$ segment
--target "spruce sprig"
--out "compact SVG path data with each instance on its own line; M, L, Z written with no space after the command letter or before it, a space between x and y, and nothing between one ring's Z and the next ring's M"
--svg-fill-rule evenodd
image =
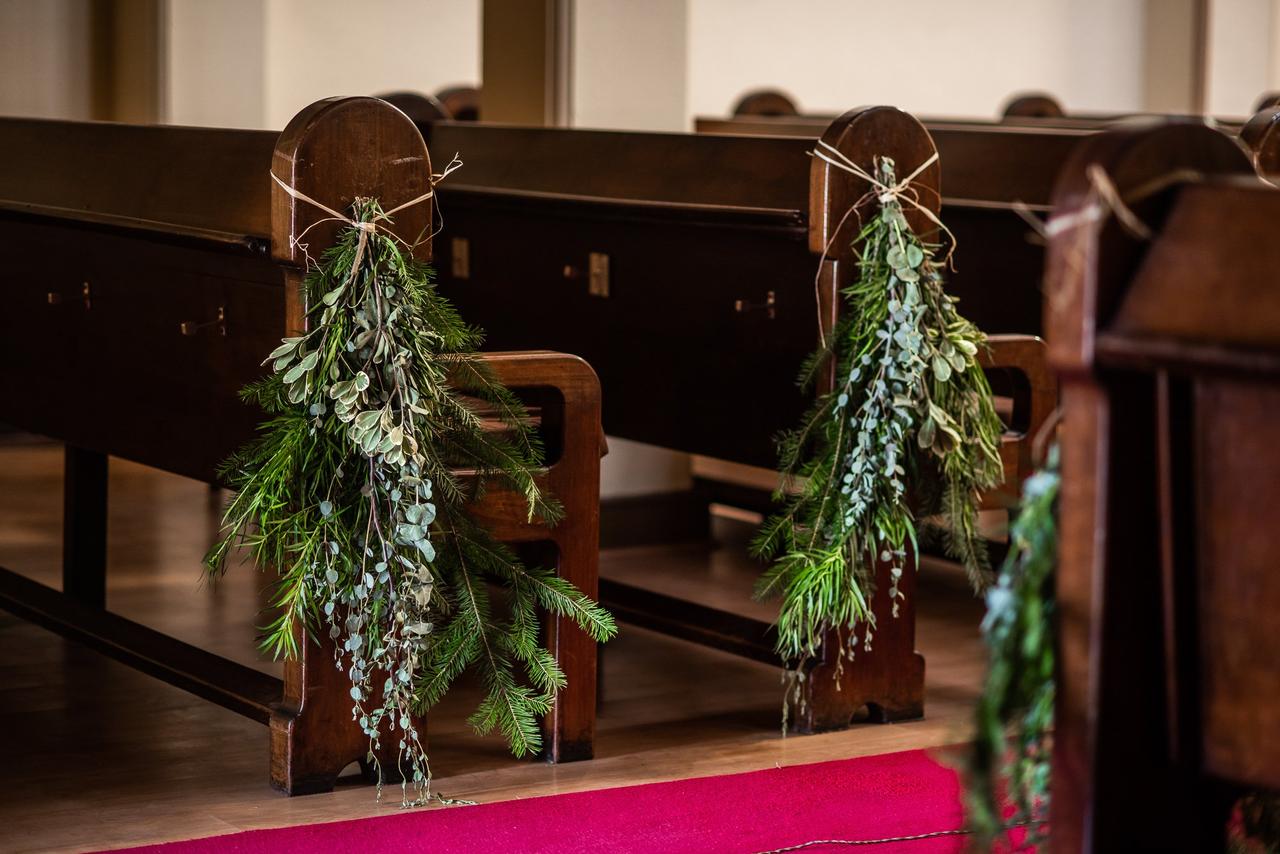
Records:
M397 741L406 803L430 799L428 760L413 718L440 700L454 680L469 667L479 671L487 692L471 721L481 733L499 728L518 757L541 747L538 717L547 714L566 676L539 642L537 608L570 618L600 642L615 635L614 619L597 604L549 570L528 566L467 514L466 506L492 480L522 495L530 516L554 525L564 510L535 480L543 449L524 406L475 352L483 338L437 290L431 272L382 231L350 226L303 280L309 330L284 342L268 357L273 373L245 389L244 396L271 415L258 437L227 460L220 474L236 493L225 512L223 536L205 558L210 574L222 574L234 545L245 545L250 558L279 572L273 603L279 614L266 628L261 645L276 656L297 656L300 632L328 632L352 683L353 715L368 736L375 763L383 738ZM386 222L376 200L361 199L352 207L355 223ZM489 599L491 581L504 589L510 616L497 617ZM501 430L486 429L484 419L498 420Z
M940 513L946 518L948 553L964 563L976 588L984 584L989 570L985 545L977 530L977 495L1001 482L998 446L1002 426L994 409L989 385L975 358L986 337L956 311L954 299L945 293L935 245L926 244L909 227L896 193L886 193L879 210L856 237L860 277L845 290L842 316L824 346L804 363L799 383L809 390L828 366L833 366L836 389L819 397L798 428L779 437L780 469L785 477L775 497L785 508L766 521L752 547L756 555L772 561L757 585L758 597L780 596L777 651L795 669L816 656L827 632L838 629L852 657L861 630L863 648L870 648L876 625L871 603L877 561L887 564L895 617L902 594L897 585L917 538L916 520ZM893 160L881 157L875 167L885 187L896 186Z

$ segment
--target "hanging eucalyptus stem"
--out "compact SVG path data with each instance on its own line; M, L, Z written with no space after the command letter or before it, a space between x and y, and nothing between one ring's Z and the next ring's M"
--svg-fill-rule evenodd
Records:
M541 748L537 717L547 714L566 676L541 642L537 608L570 618L599 642L614 636L616 626L608 613L551 570L528 566L467 514L466 506L492 479L522 495L532 519L554 524L564 511L535 480L543 450L522 403L496 379L476 350L483 339L436 290L432 273L377 225L389 221L375 199L360 199L353 205L353 220L303 281L309 331L284 341L268 358L273 373L243 392L271 416L260 436L226 461L222 477L237 491L225 513L223 537L205 558L211 574L223 573L233 545L244 544L253 560L280 573L273 602L280 615L266 628L262 647L278 656L297 656L300 633L327 633L351 682L352 715L370 739L370 756L375 763L385 739L397 744L405 804L431 798L429 760L413 718L437 702L463 670L473 666L485 681L486 695L470 721L482 733L499 728L518 757ZM497 618L490 607L489 582L505 588L508 617ZM480 407L504 429L484 429Z
M947 552L965 565L976 588L984 584L990 569L984 542L977 531L977 496L1003 479L997 446L1002 429L986 378L975 359L986 337L955 310L955 299L945 294L936 245L925 244L908 223L897 191L868 196L881 206L855 239L859 278L841 293L845 303L835 330L802 368L800 386L810 390L826 366L833 365L836 388L819 397L798 428L779 437L782 484L775 496L785 507L766 521L752 547L756 555L773 561L757 584L758 597L781 596L777 650L798 675L831 630L839 630L850 658L860 641L865 650L872 644L876 621L871 607L876 563L886 564L894 617L903 596L898 585L917 540L917 520L940 513L945 517ZM893 160L878 158L875 179L886 188L897 188Z

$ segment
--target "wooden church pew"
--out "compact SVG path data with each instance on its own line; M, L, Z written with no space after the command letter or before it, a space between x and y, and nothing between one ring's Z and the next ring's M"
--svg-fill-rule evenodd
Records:
M808 403L793 382L798 366L816 344L816 320L831 324L838 290L853 274L851 217L837 238L835 226L866 187L807 155L811 140L505 127L443 122L423 127L433 151L462 152L467 165L439 190L445 233L438 255L442 285L467 315L486 328L495 348L522 347L535 340L583 354L598 371L604 390L604 427L611 435L759 466L774 466L773 435L796 422ZM914 649L914 600L910 589L900 619L891 618L883 594L875 601L880 626L874 651L846 664L840 685L833 681L834 659L821 663L805 683L808 693L800 729L818 730L844 726L864 703L880 721L921 715L924 668ZM777 663L769 624L604 578L601 599L623 620L766 662ZM933 142L917 121L895 109L852 111L834 122L823 137L856 162L869 166L875 156L892 156L904 176L934 153ZM1014 423L1005 443L1009 483L1016 483L1025 471L1024 436L1053 406L1038 340L1028 336L995 337L991 364L1021 377ZM923 204L936 207L940 171L936 163L914 181ZM815 295L814 274L826 245L832 246Z
M262 374L261 358L305 322L299 292L305 258L292 240L302 235L313 248L331 243L336 225L273 185L269 172L337 210L357 196L378 196L389 208L427 190L431 162L419 131L400 112L372 98L322 100L298 114L283 133L0 119L0 214L13 250L0 276L0 420L66 442L63 593L0 569L0 606L270 727L271 785L291 794L329 790L343 767L366 756L368 741L351 719L347 677L334 668L332 642L300 643L301 657L285 663L283 682L105 611L107 454L213 483L217 464L254 434L261 415L240 402L238 389ZM590 596L596 594L600 433L598 380L578 357L543 351L490 354L490 364L509 386L532 396L552 455L542 480L565 505L567 518L553 530L528 522L519 500L495 486L475 509L506 541L554 544L560 574ZM547 641L569 678L545 724L547 757L556 761L592 756L597 645L576 627L554 618L547 622ZM410 241L430 232L433 205L424 202L396 215L395 231ZM432 243L417 243L417 257L429 259Z
M1245 788L1280 789L1280 651L1274 630L1280 599L1273 532L1280 521L1280 287L1280 245L1273 239L1280 216L1280 192L1254 178L1247 157L1231 140L1205 127L1176 126L1111 132L1089 140L1068 163L1055 193L1055 233L1049 245L1046 311L1052 365L1062 383L1060 546L1057 586L1059 664L1050 825L1054 852L1129 850L1224 851L1223 827L1231 801ZM1145 236L1122 224L1099 194L1099 171L1111 182Z

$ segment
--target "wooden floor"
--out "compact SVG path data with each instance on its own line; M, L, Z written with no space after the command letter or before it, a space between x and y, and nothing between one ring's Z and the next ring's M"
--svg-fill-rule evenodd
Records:
M352 777L331 794L288 799L268 789L266 729L0 612L0 852L69 851L118 847L283 825L376 815L397 810L398 789L379 805L373 789ZM952 566L929 564L921 572L919 647L927 659L926 720L894 725L861 724L841 733L783 738L779 731L780 691L778 670L625 626L605 657L605 699L600 711L596 760L554 767L510 758L499 738L478 739L463 724L475 689L459 690L430 721L431 755L438 792L483 802L759 769L964 741L982 670L978 625L981 610ZM263 579L246 565L212 588L202 583L199 559L216 531L217 494L201 484L113 459L111 485L109 609L203 647L273 673L279 666L259 659L252 644ZM59 566L61 448L49 444L0 445L0 564L56 586ZM769 613L747 598L755 568L728 531L726 546L627 549L603 553L602 573L744 612Z

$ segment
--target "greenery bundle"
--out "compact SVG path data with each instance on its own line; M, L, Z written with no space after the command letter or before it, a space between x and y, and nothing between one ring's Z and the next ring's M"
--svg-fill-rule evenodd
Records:
M989 652L988 674L976 712L976 727L969 766L969 822L977 833L989 842L1008 825L1030 825L1028 842L1034 843L1047 816L1051 739L1054 705L1054 570L1057 552L1056 508L1060 482L1057 446L1052 446L1044 467L1023 484L1020 512L1010 530L1010 550L996 582L987 592L987 613L981 626ZM1008 801L1014 808L1011 818L1003 815L1002 804Z
M861 626L863 647L870 648L876 621L870 606L877 561L887 564L895 617L902 595L897 586L917 538L916 521L940 513L945 516L947 551L966 566L976 587L982 585L990 571L985 546L977 531L977 495L1002 481L998 445L1002 430L985 376L975 359L986 337L956 311L955 299L945 294L936 245L924 243L906 221L891 158L878 159L875 178L886 191L870 195L881 207L857 237L859 279L845 291L842 316L833 334L802 368L800 385L810 389L829 366L833 366L836 388L818 398L799 428L780 437L780 467L785 477L775 499L786 502L783 510L767 520L753 546L756 555L773 561L758 584L758 596L782 596L778 626L778 651L795 670L816 654L828 631L840 631L847 654L853 656Z
M277 617L266 630L263 646L277 655L296 656L302 631L327 632L351 681L353 716L368 736L374 762L385 738L399 743L399 774L419 802L430 797L427 754L413 717L434 704L469 665L480 671L487 693L470 721L481 733L500 728L517 756L541 747L537 717L545 714L566 677L539 640L538 607L572 619L598 641L615 633L612 616L551 570L527 566L466 514L465 505L493 479L523 494L530 515L553 524L563 511L533 478L542 451L523 406L493 375L476 351L482 338L437 291L429 267L419 264L376 224L388 221L376 200L360 199L353 206L353 220L303 282L310 331L285 340L268 358L274 372L244 392L271 416L261 435L226 462L222 476L237 491L225 514L223 538L205 559L211 573L222 574L233 546L242 542L259 565L278 569ZM506 591L505 616L494 616L488 584L494 580ZM504 425L502 431L484 430L476 400ZM464 481L454 471L460 466L476 473Z

